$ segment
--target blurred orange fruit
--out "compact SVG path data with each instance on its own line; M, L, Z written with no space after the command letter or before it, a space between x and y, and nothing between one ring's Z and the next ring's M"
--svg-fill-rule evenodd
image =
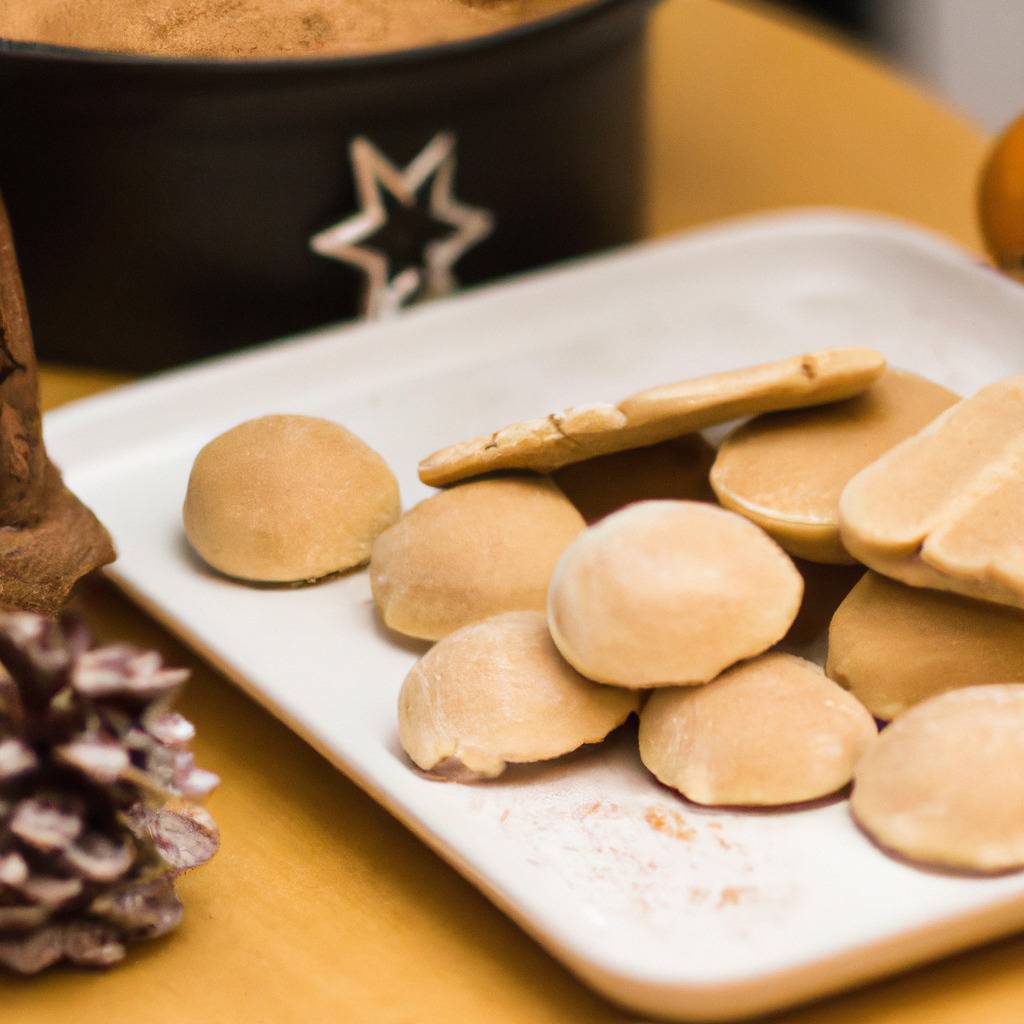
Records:
M1000 268L1024 282L1024 114L1007 128L997 140L983 168L979 186L979 214L982 231L990 253Z

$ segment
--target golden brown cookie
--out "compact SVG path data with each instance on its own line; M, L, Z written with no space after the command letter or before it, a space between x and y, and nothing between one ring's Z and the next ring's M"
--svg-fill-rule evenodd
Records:
M271 415L244 422L211 441L198 453L190 475L183 513L185 532L193 548L208 564L226 575L249 581L274 582L310 581L367 562L374 538L397 519L401 508L397 481L382 457L344 427L320 418L297 415Z
M840 499L841 537L849 553L878 571L913 585L950 591L1024 608L1024 550L1019 523L1024 500L1024 377L1013 377L989 386L946 411L925 428L889 451L850 480Z
M715 374L643 391L615 405L600 403L570 408L548 416L507 426L489 434L439 450L421 461L418 474L423 482L438 486L501 469L527 469L546 472L590 458L669 440L737 417L840 400L861 393L879 377L886 366L882 355L866 347L822 351L745 369Z
M838 505L841 492L853 476L899 442L921 429L959 399L952 391L907 371L889 369L870 389L854 398L815 408L765 414L738 427L721 445L711 473L711 483L721 504L750 518L773 536L789 553L811 561L842 564L854 562L840 542Z
M370 578L375 602L385 624L398 632L425 639L439 639L455 629L507 610L545 610L548 582L562 552L584 528L583 518L559 489L545 476L518 474L471 481L431 496L408 511L396 524L379 536L371 551Z
M417 662L404 681L399 698L399 736L403 748L415 764L423 769L485 777L499 776L508 763L541 761L561 756L587 743L598 742L636 710L639 697L635 692L597 685L581 677L560 656L550 638L544 616L536 612L511 612L462 628L441 640Z
M644 500L715 500L707 477L714 458L714 448L699 434L691 434L661 444L614 453L565 466L553 473L553 479L590 524L630 504Z
M788 654L768 653L734 667L705 686L661 689L653 693L640 714L640 759L659 780L695 802L709 805L766 806L805 802L835 793L848 784L858 761L878 733L872 717L855 698L828 679L814 663Z
M933 590L909 587L868 571L839 607L830 625L827 674L856 695L878 719L889 720L903 713L907 708L941 692L972 685L1024 679L1024 614L1016 609Z
M706 683L734 662L761 653L784 636L795 618L802 594L802 579L790 559L764 532L744 518L713 505L693 502L655 501L631 505L587 529L564 553L552 577L548 602L548 620L552 635L563 655L581 674L600 682L632 688Z
M851 809L860 826L882 847L923 864L986 873L1004 872L1024 866L1024 683L1006 683L973 687L944 693L912 708L885 729L860 762L856 770Z

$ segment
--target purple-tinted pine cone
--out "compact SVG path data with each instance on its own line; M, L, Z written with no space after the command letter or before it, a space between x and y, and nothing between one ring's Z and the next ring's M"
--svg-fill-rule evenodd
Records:
M86 628L71 619L56 622L34 613L0 610L0 965L30 975L62 960L89 967L109 966L124 958L128 941L165 935L180 923L183 908L174 890L174 877L209 860L220 842L216 823L200 803L219 782L215 774L196 767L188 747L195 729L170 707L188 672L164 666L159 655L121 644L93 648Z

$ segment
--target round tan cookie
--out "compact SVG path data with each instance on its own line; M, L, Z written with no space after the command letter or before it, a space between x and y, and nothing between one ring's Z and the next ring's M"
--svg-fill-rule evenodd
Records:
M508 763L540 761L558 757L586 744L600 741L638 707L638 693L594 684L582 677L563 661L551 640L543 614L535 612L509 612L463 628L444 638L421 658L406 677L399 696L399 736L403 748L415 764L424 770L465 771L479 777L499 776Z
M191 545L208 564L227 575L249 581L276 582L310 581L366 562L376 535L397 520L401 509L398 482L382 457L346 428L324 419L299 415L271 415L244 422L212 440L198 453L191 472L183 508L184 528Z
M869 387L883 372L886 364L880 353L863 347L821 351L744 369L720 373L650 389L627 398L617 406L603 403L574 407L538 419L521 422L435 452L419 463L421 481L438 486L501 469L528 469L547 473L569 464L618 451L652 445L743 416L834 401L854 396Z
M693 502L656 501L634 504L587 529L564 553L552 578L548 601L548 621L554 640L567 660L586 676L604 683L632 687L679 685L707 682L736 661L761 653L785 635L799 608L803 586L801 576L785 553L765 533L744 518L711 505Z
M839 606L830 627L827 674L856 695L878 719L891 720L908 708L941 692L966 686L1024 678L1024 613L1011 608L937 591L908 587L869 571Z
M385 624L398 632L425 639L438 639L462 626L505 611L545 609L548 581L561 554L584 527L584 520L560 490L545 476L513 475L470 482L438 493L415 506L375 541L371 557L370 578L374 599Z
M915 433L959 399L946 388L909 372L890 369L866 392L848 400L814 408L766 414L741 425L722 443L711 473L711 483L722 505L746 516L766 530L791 554L813 561L842 564L854 561L840 542L838 505L842 490L855 474L908 436Z
M837 792L849 783L857 762L878 733L872 717L856 699L829 680L815 664L785 653L768 653L733 668L705 686L657 690L640 713L640 759L659 780L695 802L708 805L765 806L805 802Z
M708 481L708 473L714 458L714 448L699 434L690 434L673 441L611 454L568 465L553 473L553 479L588 522L594 522L634 502L659 499L692 500L715 500Z
M857 766L850 808L861 827L884 848L924 864L993 874L1024 866L1024 683L1006 683L972 687L940 694L916 706L887 727Z

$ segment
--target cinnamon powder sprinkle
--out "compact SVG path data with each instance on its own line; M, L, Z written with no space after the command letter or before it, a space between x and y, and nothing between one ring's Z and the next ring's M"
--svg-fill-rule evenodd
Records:
M695 838L697 831L687 825L683 816L674 810L655 806L651 806L646 809L644 816L646 823L654 830L681 841L689 841Z
M0 38L80 48L157 56L209 57L235 59L349 56L383 52L455 41L499 31L569 9L583 0L3 0L0 4Z
M582 820L596 815L603 819L615 819L627 816L628 812L615 802L603 802L599 800L589 804L579 805L573 813L573 817Z
M730 906L737 906L754 895L756 890L748 887L726 887L720 891L716 908L721 909Z

